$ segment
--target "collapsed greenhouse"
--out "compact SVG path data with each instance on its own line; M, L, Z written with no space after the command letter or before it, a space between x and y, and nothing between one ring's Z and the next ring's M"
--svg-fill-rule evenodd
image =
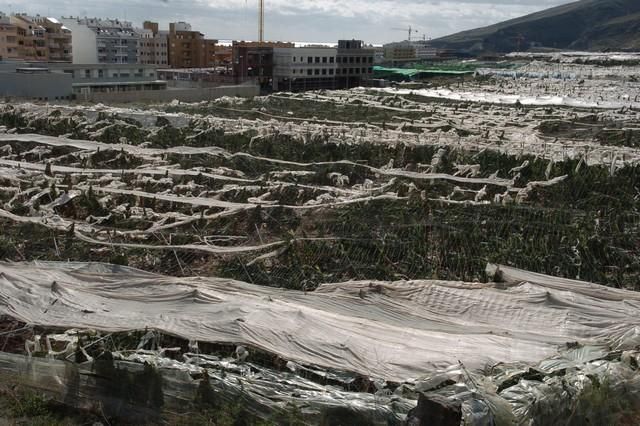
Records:
M18 103L0 105L0 371L8 382L41 392L64 406L95 412L111 423L124 417L151 424L204 412L253 424L425 424L425 405L436 403L458 424L585 424L637 424L639 418L640 277L638 147L640 143L638 66L524 57L508 68L485 68L458 80L431 80L422 87L280 94L250 99L223 98L213 102L122 106Z

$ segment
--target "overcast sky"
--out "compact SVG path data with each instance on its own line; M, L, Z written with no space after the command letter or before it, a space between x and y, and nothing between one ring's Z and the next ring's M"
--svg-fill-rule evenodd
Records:
M410 0L265 0L266 8L265 38L272 40L323 42L333 42L340 38L358 38L375 44L396 40L406 39L407 33L391 29L412 26L419 31L418 37L426 36L434 38L459 31L487 25L566 3L572 0L430 0L426 1ZM187 21L210 38L252 40L257 38L257 10L258 0L29 0L0 0L0 12L23 12L57 17L64 16L82 16L126 19L139 26L145 19L159 22L164 29L170 21Z

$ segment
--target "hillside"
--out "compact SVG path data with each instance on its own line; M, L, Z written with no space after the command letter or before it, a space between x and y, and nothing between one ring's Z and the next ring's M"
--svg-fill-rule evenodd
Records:
M480 51L508 52L522 50L526 50L531 46L563 49L594 50L613 49L640 50L640 2L636 0L582 0L577 2L563 5L525 16L486 27L462 32L434 40L433 44L439 47Z

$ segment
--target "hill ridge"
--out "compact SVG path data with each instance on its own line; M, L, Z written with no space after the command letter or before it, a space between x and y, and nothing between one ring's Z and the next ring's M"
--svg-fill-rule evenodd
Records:
M479 53L488 51L503 53L527 49L531 47L541 47L562 49L599 50L613 49L620 50L640 50L640 0L580 0L484 27L464 31L434 40L433 44L438 47L466 50Z

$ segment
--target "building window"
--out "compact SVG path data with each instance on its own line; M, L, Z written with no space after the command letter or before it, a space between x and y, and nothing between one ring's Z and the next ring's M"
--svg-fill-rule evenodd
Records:
M312 75L312 71L311 69L307 69L307 75L311 76Z
M327 69L322 69L322 75L327 75Z
M354 57L349 57L349 63L354 63Z
M104 76L104 72L101 68L99 71L98 69L98 78L103 78Z
M315 69L314 72L315 75L320 75L320 69Z
M293 58L292 57L294 64L296 62L296 58L294 55Z
M356 63L360 63L360 57L356 57Z
M371 63L373 63L373 57L369 57L369 58L368 62Z
M91 77L91 73L90 70L85 70L85 78L89 78Z
M329 60L330 63L334 63L335 59L334 57L330 57Z
M320 57L315 57L315 63L320 63Z
M308 57L307 59L307 63L310 64L313 62L313 58L312 57Z
M323 57L322 59L322 63L327 63L327 57Z
M334 75L334 70L333 69L329 69L329 75Z

